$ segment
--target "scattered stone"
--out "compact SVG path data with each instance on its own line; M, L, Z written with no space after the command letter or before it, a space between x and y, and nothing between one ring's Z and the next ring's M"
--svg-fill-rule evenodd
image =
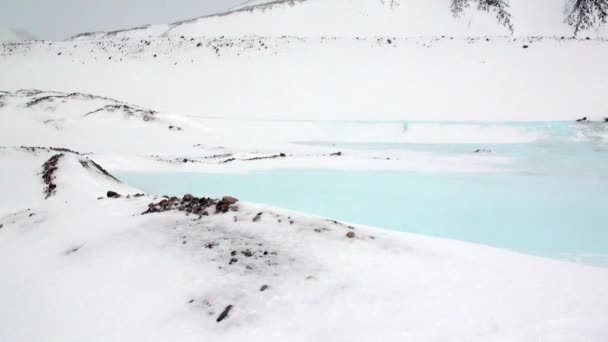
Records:
M238 261L238 259L236 258L231 258L229 264L230 265L234 264L232 263L237 263Z
M351 239L355 237L355 233L351 231L347 233L346 236L346 237L351 238Z
M477 149L477 150L473 152L475 153L491 153L492 151L488 149Z
M224 196L216 205L216 214L219 213L227 213L230 209L231 205L239 201L235 198L230 196Z
M237 252L238 251L234 250L231 252L231 256L236 256Z
M108 191L107 193L107 197L110 198L119 198L122 196L116 192L112 191Z
M233 307L232 305L228 305L222 312L218 317L216 321L219 322L220 322L226 318Z
M234 204L238 202L239 200L237 198L230 196L225 196L221 199L221 203L222 202L229 204Z
M211 242L206 244L205 243L205 248L211 249L215 247L216 245L217 247L217 243L213 242Z
M261 293L262 292L268 289L270 287L267 285L262 285L260 289Z
M256 222L260 220L262 215L262 212L258 213L252 220L254 222Z
M251 250L247 249L248 250L241 251L241 255L242 253L245 257L249 257L253 256L253 252Z

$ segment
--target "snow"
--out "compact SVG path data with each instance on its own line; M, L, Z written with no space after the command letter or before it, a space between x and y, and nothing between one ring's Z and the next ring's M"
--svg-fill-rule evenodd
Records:
M26 44L0 54L0 89L13 91L33 88L72 92L85 92L117 99L160 111L192 116L241 119L340 120L387 120L526 121L573 120L585 116L598 119L608 115L605 97L608 75L608 42L603 40L536 38L472 38L468 39L432 38L391 38L340 39L263 38L259 37L182 39L169 37L154 40L148 45L140 39Z
M573 37L560 0L511 0L514 34L497 24L493 15L472 9L459 18L452 18L447 0L413 0L393 2L353 0L253 1L219 15L133 29L83 34L64 42L30 41L0 44L0 295L0 341L300 341L453 340L560 341L608 339L608 269L541 258L473 244L347 224L308 214L238 201L238 211L199 217L176 211L142 215L150 203L162 200L161 194L134 195L142 192L103 173L107 171L240 173L258 170L305 169L412 171L437 174L464 173L477 174L522 172L513 155L393 148L402 144L429 144L439 146L548 143L554 135L564 133L566 141L585 141L594 147L596 172L606 166L602 154L608 139L605 123L608 55L605 27ZM51 178L57 186L53 195L45 199L44 162L61 153ZM229 304L233 307L224 321L216 320ZM119 199L106 198L108 189L123 194ZM355 148L354 144L376 144L379 148ZM574 120L585 116L591 121L574 125Z
M136 341L197 340L232 341L246 338L251 341L316 340L331 336L332 340L393 340L408 339L426 341L456 338L474 341L493 340L602 340L608 337L608 270L515 254L477 245L359 227L350 228L324 219L240 202L238 212L198 218L178 213L140 215L153 197L96 200L109 188L132 194L136 191L80 166L81 157L66 153L59 164L57 195L43 201L41 181L38 202L27 209L0 218L0 269L6 276L0 284L2 297L0 338L12 341L96 341L127 340ZM6 148L0 158L2 165L16 165L21 171L20 181L33 181L40 167L33 162L52 156L54 152L31 152ZM234 306L227 319L219 323L215 320L228 304ZM238 262L229 266L232 250L237 250ZM255 257L245 257L240 251L253 248ZM261 221L251 221L257 212L263 212ZM345 237L347 231L355 231L355 239ZM19 191L11 192L13 199L22 197ZM2 207L12 200L3 196ZM212 248L203 247L210 242L218 243ZM271 252L263 259L262 250ZM270 286L261 293L261 285Z

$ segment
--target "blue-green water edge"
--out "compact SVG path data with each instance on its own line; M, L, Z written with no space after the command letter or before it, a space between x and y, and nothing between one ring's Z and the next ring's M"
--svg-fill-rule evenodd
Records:
M571 139L581 133L581 127L573 124L558 123L538 126L522 125L523 129L545 129L550 132L549 137L532 143L512 144L391 144L323 142L306 142L317 145L330 144L339 148L352 149L405 150L454 155L471 153L479 148L492 150L491 155L511 158L513 172L485 173L441 173L307 170L277 170L253 172L241 174L165 173L123 173L117 175L125 182L148 192L171 195L190 193L215 197L230 194L246 201L261 203L329 217L349 222L484 244L542 256L571 260L601 266L608 266L608 147L597 139Z

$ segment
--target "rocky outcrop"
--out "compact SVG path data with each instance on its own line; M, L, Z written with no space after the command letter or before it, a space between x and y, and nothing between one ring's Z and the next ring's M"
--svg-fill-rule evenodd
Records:
M146 214L162 212L174 210L186 212L188 214L192 214L201 216L205 216L209 215L209 209L215 208L214 214L223 213L230 211L237 211L238 207L234 204L238 202L238 199L230 196L226 196L219 200L206 197L196 197L190 194L186 194L180 199L177 197L167 197L156 203L153 202L148 205L148 209L142 213L142 215Z
M43 167L42 177L43 181L46 186L44 189L45 199L47 199L52 196L56 193L57 186L54 182L55 174L58 169L58 161L65 155L62 153L54 155L48 160L43 164L42 169Z

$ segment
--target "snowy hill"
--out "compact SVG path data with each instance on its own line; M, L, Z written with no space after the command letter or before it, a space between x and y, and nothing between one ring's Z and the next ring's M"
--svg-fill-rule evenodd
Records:
M5 28L0 28L0 43L17 42L21 41L34 40L35 38L30 34L25 31L17 29Z
M566 20L571 9L571 3L565 0L510 0L504 8L509 17L508 25L496 19L498 14L494 9L483 10L474 5L468 7L455 17L451 7L452 0L280 0L270 1L254 0L235 7L227 12L174 23L167 25L158 25L108 33L93 33L78 35L72 39L112 37L150 37L170 35L194 37L205 36L242 36L257 35L278 37L283 36L316 37L362 37L385 36L401 37L436 36L453 36L457 37L514 35L519 37L528 36L572 36L576 28L567 24ZM581 30L580 35L605 37L608 32L605 26L599 24L587 30Z

